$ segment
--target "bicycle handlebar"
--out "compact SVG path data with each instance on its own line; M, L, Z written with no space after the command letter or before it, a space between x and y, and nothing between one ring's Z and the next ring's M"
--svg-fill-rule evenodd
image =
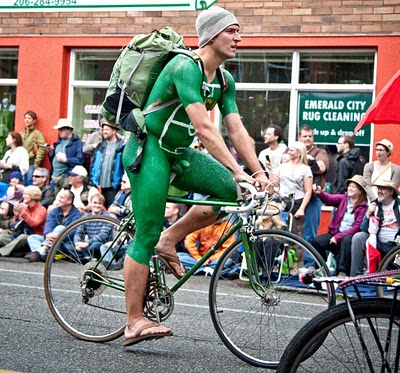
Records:
M260 206L260 201L266 200L268 201L268 191L258 191L255 186L247 182L238 182L239 186L251 193L251 197L248 204L235 207L236 206L228 206L221 208L224 212L229 213L243 213L248 212L254 210ZM256 215L261 216L270 216L277 215L282 212L279 208L275 207L272 209L268 209L268 203L267 203L265 209L261 209L256 211Z

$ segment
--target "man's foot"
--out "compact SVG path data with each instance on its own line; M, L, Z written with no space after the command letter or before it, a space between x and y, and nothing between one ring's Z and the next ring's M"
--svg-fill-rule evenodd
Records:
M185 273L185 270L180 261L178 256L177 256L176 252L161 252L157 251L158 257L176 278L179 279L183 277Z
M128 346L139 343L139 342L147 340L159 339L165 337L174 335L171 329L163 326L157 323L145 320L139 321L134 325L138 327L133 330L133 333L127 333L127 329L125 332L125 338L123 342L123 346Z
M45 257L42 257L40 253L37 251L33 252L31 252L27 254L26 254L24 258L31 262L43 262L45 261Z

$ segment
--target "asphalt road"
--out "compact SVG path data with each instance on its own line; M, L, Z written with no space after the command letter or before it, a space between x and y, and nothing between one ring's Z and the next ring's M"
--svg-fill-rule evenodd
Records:
M56 322L48 308L45 298L43 284L44 263L29 263L21 258L0 258L0 369L22 372L39 372L156 372L254 372L267 370L250 366L233 355L220 341L213 327L209 313L207 297L209 277L196 277L189 280L182 290L175 295L175 311L165 324L174 328L174 337L153 341L149 341L127 348L122 347L122 338L110 342L99 344L77 340L64 331Z

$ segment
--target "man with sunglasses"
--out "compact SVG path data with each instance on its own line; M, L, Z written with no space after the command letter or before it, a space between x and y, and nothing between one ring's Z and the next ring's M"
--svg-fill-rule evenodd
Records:
M39 203L46 208L54 202L55 196L53 188L49 184L48 186L49 173L47 169L39 167L34 170L32 177L33 185L39 187L42 192L42 197Z

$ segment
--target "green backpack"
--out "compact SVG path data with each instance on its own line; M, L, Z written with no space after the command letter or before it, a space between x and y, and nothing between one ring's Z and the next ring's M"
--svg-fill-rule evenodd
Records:
M107 121L112 124L119 124L124 130L134 132L144 147L146 139L145 115L150 112L156 111L179 101L179 97L175 99L153 108L147 112L142 111L147 101L155 82L165 65L176 55L183 54L192 59L198 66L203 75L204 82L204 67L201 58L195 53L186 48L182 37L168 26L158 31L156 30L148 34L141 34L134 37L131 41L122 51L114 65L105 99L102 106L102 114ZM222 69L218 67L217 76L223 92L228 88ZM138 172L139 164L131 166L131 172ZM140 156L135 163L140 163ZM204 89L203 85L198 89Z

